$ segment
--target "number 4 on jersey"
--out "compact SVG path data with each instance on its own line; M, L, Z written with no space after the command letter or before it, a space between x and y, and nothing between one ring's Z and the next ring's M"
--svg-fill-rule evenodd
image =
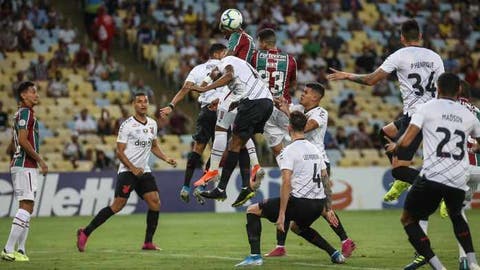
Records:
M318 167L319 167L317 163L314 163L314 170L313 177L312 179L314 183L317 183L317 187L320 188L321 188L321 181L322 183L321 179L320 172L318 169Z

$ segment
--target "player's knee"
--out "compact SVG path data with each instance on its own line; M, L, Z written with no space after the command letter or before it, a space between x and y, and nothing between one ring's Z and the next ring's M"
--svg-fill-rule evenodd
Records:
M415 218L412 217L408 212L404 211L401 216L400 221L401 223L404 227L413 223L416 222Z
M246 213L249 214L253 214L259 216L261 215L261 209L259 207L258 203L256 204L254 204L247 207Z
M291 222L290 226L290 230L293 232L298 235L300 234L302 230L301 229L295 222Z
M153 198L149 200L148 205L150 210L159 211L161 207L161 200L158 198Z
M122 210L126 204L127 200L123 198L115 198L114 201L110 207L113 212L116 213Z

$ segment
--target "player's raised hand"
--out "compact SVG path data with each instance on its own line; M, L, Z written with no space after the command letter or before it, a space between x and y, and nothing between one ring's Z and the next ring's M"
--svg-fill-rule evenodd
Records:
M331 71L332 71L332 73L327 75L327 79L332 81L339 80L344 80L349 78L350 74L350 73L345 72L341 71L331 68L328 69Z
M167 107L161 108L160 111L160 116L161 118L165 118L169 116L168 115L172 112L172 108L168 106Z
M391 153L395 151L397 147L397 144L391 140L388 136L384 136L384 138L389 142L385 145L385 149L387 153Z
M177 161L174 159L170 158L166 158L165 162L166 162L170 165L171 165L175 168L177 165Z

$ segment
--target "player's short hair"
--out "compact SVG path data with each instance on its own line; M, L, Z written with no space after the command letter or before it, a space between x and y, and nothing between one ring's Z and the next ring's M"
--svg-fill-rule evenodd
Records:
M292 129L297 132L304 131L307 121L307 118L304 113L303 113L299 111L292 111L290 115L289 123Z
M410 41L414 41L419 40L420 30L419 26L416 20L415 19L411 19L404 22L401 27L401 33L405 39L405 40Z
M466 98L466 99L470 99L471 97L471 86L467 81L463 80L461 80L460 85L461 83L461 87L460 96Z
M459 90L460 84L460 78L455 74L448 72L444 72L446 73L441 74L438 79L437 81L437 85L441 94L449 97L453 97L456 96Z
M274 30L270 28L265 28L258 33L258 37L261 42L264 42L275 45L276 43L276 35Z
M22 101L23 101L21 94L29 89L30 87L35 86L35 83L31 81L25 81L21 83L20 84L16 90L16 94L17 100Z
M214 53L227 49L227 47L223 44L219 43L215 43L211 45L209 49L209 56L213 56Z
M321 83L315 82L310 82L305 85L305 86L312 89L313 90L319 94L323 97L325 93L325 88Z
M134 102L136 98L136 97L141 96L146 96L148 99L148 95L144 92L141 91L137 92L136 92L132 95L131 102Z

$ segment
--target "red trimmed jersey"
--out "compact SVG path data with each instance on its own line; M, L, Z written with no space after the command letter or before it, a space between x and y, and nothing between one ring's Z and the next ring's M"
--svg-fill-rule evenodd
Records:
M256 68L262 79L267 83L272 94L276 98L282 96L291 104L290 88L290 83L297 80L297 64L295 58L277 49L272 50L258 50L254 52L251 61L252 66Z
M249 34L242 30L241 32L233 32L230 36L228 40L228 50L233 53L231 54L248 62L250 62L255 46L253 39Z
M13 158L11 162L11 167L16 167L37 168L38 166L37 162L27 154L25 150L20 146L18 138L19 132L21 129L25 129L27 132L27 137L28 141L32 146L34 148L35 152L39 153L39 136L38 123L33 111L32 108L26 107L22 107L15 113L13 135L14 140L15 152Z
M470 137L469 137L467 141L467 145L469 161L470 165L476 166L480 166L480 154L473 151L472 149L474 145L475 143L476 145L476 140ZM476 118L480 120L480 109L475 106L468 101L470 100L463 98L459 98L458 101L473 113L476 117Z

